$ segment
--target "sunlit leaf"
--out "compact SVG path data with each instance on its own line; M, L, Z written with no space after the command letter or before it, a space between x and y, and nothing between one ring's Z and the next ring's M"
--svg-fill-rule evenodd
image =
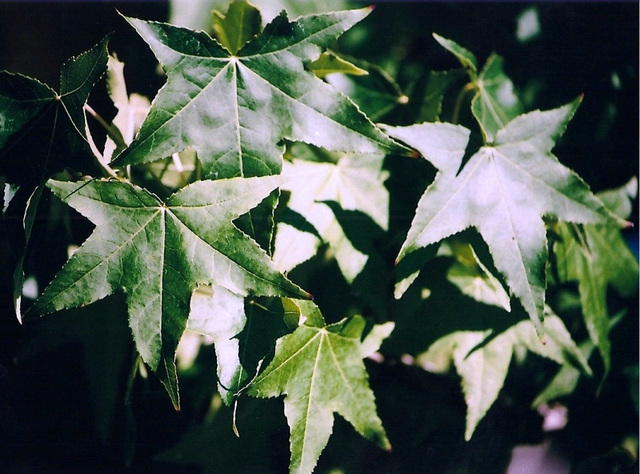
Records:
M316 254L321 239L329 244L344 276L350 283L360 273L366 264L368 256L356 248L347 237L332 211L324 202L331 201L335 202L344 210L357 210L367 215L384 231L388 225L389 194L383 184L388 174L382 168L384 156L375 154L369 155L342 155L336 163L315 162L297 159L284 164L282 189L291 193L286 206L303 217L317 231L318 237L292 226L279 225L275 246L274 260L281 271L289 270Z
M334 413L338 413L353 425L363 437L373 440L383 449L390 449L390 445L376 411L374 396L368 384L366 371L362 359L361 337L365 322L360 316L326 326L316 314L290 334L277 341L275 358L250 386L249 393L259 397L271 397L285 394L285 412L290 428L291 457L290 472L303 473L312 471L332 432ZM302 312L310 315L317 312L312 303L303 303Z
M264 251L231 223L233 219L257 204L277 186L279 178L265 178L201 181L182 189L163 202L158 197L134 185L115 180L105 181L95 180L77 183L50 181L48 185L57 196L91 220L97 226L93 233L71 258L24 316L33 318L62 309L86 305L116 292L124 292L127 297L129 320L137 350L154 371L158 372L177 407L178 397L174 358L177 344L187 324L191 294L199 284L219 285L236 294L290 295L304 297L305 293L276 271Z
M207 34L165 24L134 19L127 19L149 45L167 74L167 81L154 100L151 110L136 139L115 161L116 165L143 163L164 158L191 146L195 148L207 178L268 175L280 173L283 150L282 139L305 142L334 151L371 152L395 149L396 145L372 124L352 102L305 69L305 65L318 58L323 47L368 14L369 9L305 16L291 23L283 13L266 26L262 33L245 45L234 55Z
M518 117L497 132L494 146L482 146L460 170L464 147L462 142L456 157L452 152L453 145L448 145L441 151L428 138L439 133L452 134L454 129L461 140L467 132L461 127L455 129L445 124L424 124L401 128L387 128L388 133L414 147L440 170L435 180L427 189L420 200L416 215L397 259L402 259L414 251L432 244L472 226L477 229L487 244L496 268L503 274L510 289L518 298L540 331L546 290L545 268L548 258L544 215L553 215L567 222L594 223L617 223L614 218L577 175L561 164L551 152L555 141L563 132L579 103L575 101L567 105L547 112L535 111Z
M571 365L588 374L592 373L583 355L575 344L561 319L554 315L548 315L544 322L544 326L547 337L545 344L541 343L533 324L529 320L521 321L504 332L493 336L490 331L458 331L444 337L432 344L428 351L418 357L416 362L429 371L435 367L446 371L452 362L460 377L467 407L467 420L465 434L465 439L469 440L478 425L497 398L506 378L513 354L521 347L563 365Z

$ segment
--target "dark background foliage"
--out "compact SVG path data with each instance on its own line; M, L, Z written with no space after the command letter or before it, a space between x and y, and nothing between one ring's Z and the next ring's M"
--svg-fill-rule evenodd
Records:
M432 31L452 39L476 53L481 64L493 50L504 56L507 71L520 91L535 91L534 108L554 108L584 93L584 101L557 150L564 163L578 172L596 191L621 185L638 172L638 3L475 3L381 2L369 18L342 41L345 52L381 65L392 60L397 65L399 85L404 86L429 70L445 70L459 66L431 37ZM152 380L134 386L132 404L124 406L124 380L130 365L129 333L119 298L111 298L87 311L71 311L26 327L18 325L11 304L12 274L16 254L9 238L19 224L17 216L6 216L0 241L0 468L4 472L118 472L129 457L136 472L192 472L186 468L174 470L169 463L152 462L153 456L176 443L192 421L207 408L197 393L212 390L215 376L210 374L211 387L193 388L188 377L183 382L185 412L174 414L163 390ZM340 421L319 468L340 456L349 472L412 472L450 472L456 466L475 472L500 472L508 461L510 447L519 442L536 442L538 418L526 405L527 370L510 374L505 389L511 399L501 399L484 420L470 443L462 442L465 406L456 380L443 379L410 367L393 369L371 365L369 369L380 412L396 450L392 456L377 451L362 440L353 438L350 428ZM116 12L148 19L166 20L168 7L164 2L52 2L48 3L0 2L0 68L38 78L57 89L60 66L66 59L90 48L106 34L112 32L110 47L125 64L129 90L152 97L163 81L147 48ZM574 420L561 438L569 457L586 459L609 452L622 435L637 428L637 418L624 416L631 408L625 380L613 376L597 400L591 383L569 401ZM277 416L254 415L263 422L263 429L245 436L250 446L253 438L265 437L282 452L268 463L242 451L236 439L223 448L228 463L279 472L286 468L288 456L287 430L277 404L272 410ZM638 363L637 313L627 315L626 322L613 333L614 364ZM51 256L48 272L54 272L64 260L66 239L37 238L48 224L37 221L33 242L34 252ZM542 27L540 36L523 44L516 40L517 15L534 4ZM90 99L95 108L113 113L101 84ZM195 444L194 460L207 442L221 444L216 433L200 433L201 445ZM87 370L100 371L100 383L88 381ZM628 231L629 243L637 249L637 231ZM96 418L96 406L117 407ZM250 401L269 408L278 402ZM631 220L637 224L637 203ZM69 324L77 329L69 335Z

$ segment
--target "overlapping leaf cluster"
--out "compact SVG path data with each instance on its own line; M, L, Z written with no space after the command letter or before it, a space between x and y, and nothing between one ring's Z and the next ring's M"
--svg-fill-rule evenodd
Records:
M338 36L368 15L369 9L310 15L291 21L283 11L263 28L259 11L244 1L233 1L225 13L215 12L212 33L132 18L124 18L150 47L166 74L166 82L150 104L126 93L121 63L107 54L107 40L63 66L60 94L30 77L0 73L0 173L6 180L5 206L23 206L27 243L43 185L97 227L24 314L26 320L61 310L86 306L111 294L124 293L135 347L144 362L160 377L177 409L180 405L176 351L186 330L209 337L215 345L219 395L229 405L244 392L257 397L284 396L285 414L290 428L291 472L312 472L331 434L335 412L345 418L360 434L388 450L391 446L378 414L363 359L379 351L388 357L409 352L428 371L445 372L455 365L468 408L465 436L468 440L502 389L511 361L526 350L559 363L572 377L593 372L566 326L545 301L548 279L554 284L577 281L587 335L602 357L606 373L610 367L608 286L627 296L637 288L637 265L618 235L638 183L597 198L580 178L551 154L582 99L552 110L525 112L499 56L492 55L481 70L474 55L449 39L434 38L461 61L474 94L470 104L483 144L473 148L470 128L438 121L444 93L464 74L435 72L420 86L414 83L406 94L387 72L370 64L349 61L328 50ZM395 173L420 156L437 168L406 225L391 225L392 200L402 200L411 186L394 183ZM447 262L446 278L463 307L498 317L468 316L489 323L471 326L457 315L433 330L424 311L443 311L439 286L422 286L434 260ZM322 268L332 261L351 295L337 310L310 302L304 267ZM90 90L105 73L118 115L106 128L107 138L103 152L95 145L85 118ZM566 390L566 382L552 382L536 403L541 403ZM22 280L22 262L16 272L18 315ZM33 199L10 200L16 187ZM377 127L364 112L389 124Z

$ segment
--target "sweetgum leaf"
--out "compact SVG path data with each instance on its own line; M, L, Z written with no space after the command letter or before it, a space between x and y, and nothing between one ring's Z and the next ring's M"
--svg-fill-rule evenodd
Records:
M346 235L330 208L322 202L331 201L336 202L344 210L357 210L369 216L382 229L386 230L388 226L389 195L383 183L389 174L382 169L384 155L376 154L356 154L341 156L337 163L324 163L295 159L291 162L285 162L283 170L283 182L281 189L291 192L287 207L304 217L314 228L321 239L330 245L339 266L347 281L352 282L365 266L368 256L356 248ZM312 234L295 228L286 224L279 224L275 244L274 259L280 271L288 271L316 254L320 240Z
M433 34L434 39L444 48L456 56L470 76L472 80L476 80L478 67L477 64L477 60L474 54L465 48L457 44L457 43L434 33Z
M567 222L621 224L622 220L613 216L575 173L563 166L551 152L555 140L561 135L580 102L576 100L568 105L548 111L536 111L517 117L497 132L494 146L482 146L460 170L463 154L462 150L453 161L449 147L441 151L426 142L427 138L440 131L451 133L451 127L443 124L423 124L402 128L387 128L391 135L416 148L440 170L435 180L427 189L420 200L413 222L397 259L401 260L412 253L472 226L476 228L488 246L496 268L504 275L507 285L518 298L538 329L541 330L546 285L545 266L548 259L544 215L554 215Z
M506 378L511 359L518 349L523 347L530 351L563 365L574 366L590 375L591 371L583 355L572 339L561 319L554 315L548 315L544 322L545 331L549 335L545 345L541 343L533 324L528 320L521 321L500 334L492 336L492 331L457 331L438 340L428 350L417 358L417 363L430 370L435 366L444 371L453 362L460 377L466 403L468 408L465 435L466 440L470 439L477 426L497 398Z
M190 305L190 312L187 324L187 328L192 331L209 336L213 339L216 355L218 383L218 391L225 403L229 404L240 385L246 378L246 373L241 364L239 353L239 342L235 337L243 330L247 319L244 310L244 297L228 290L222 286L215 286L211 291L201 288L193 294Z
M260 32L261 26L261 16L259 11L254 7L245 1L236 1L230 3L226 14L223 14L218 11L213 11L213 30L218 41L222 45L232 54L236 54L244 44Z
M515 92L513 83L504 72L502 57L492 54L475 81L477 91L472 101L472 112L481 127L487 142L493 142L496 133L510 121L525 111Z
M499 306L509 312L511 310L510 299L499 281L483 263L477 255L471 244L453 238L440 247L439 255L453 255L457 260L449 269L447 273L447 279L459 288L461 292L484 304Z
M565 396L571 395L574 391L582 374L580 370L572 365L563 365L554 377L534 400L530 406L537 407L541 405L558 399ZM588 361L592 353L596 348L593 342L589 338L581 343L578 347L584 359ZM609 320L610 325L609 330L616 326L625 315L626 311L621 311Z
M309 64L309 68L317 77L322 78L328 75L337 73L348 74L357 76L368 75L367 71L363 69L330 51L322 53L316 60Z
M283 139L306 142L329 150L355 152L375 152L397 148L395 144L370 122L352 102L306 69L304 65L318 58L322 48L369 13L368 9L306 16L290 23L284 12L276 18L256 37L244 46L234 55L204 32L197 32L163 23L149 22L131 18L126 19L149 45L167 74L167 81L154 100L149 114L136 139L115 161L116 165L143 163L160 159L191 146L197 150L206 178L271 175L279 173L282 165Z
M366 350L362 348L361 337L365 322L360 316L326 326L317 308L312 302L301 302L300 307L307 320L292 333L277 341L275 355L271 363L255 380L249 388L249 394L260 397L272 397L285 394L285 412L291 432L290 437L291 455L290 472L305 473L312 471L332 432L333 414L337 412L353 425L358 432L366 438L374 440L381 448L390 449L390 445L376 411L374 396L367 383L367 373L362 360ZM379 342L371 342L374 348Z
M474 55L453 41L434 34L434 38L446 49L456 56L467 71L476 92L472 100L471 108L473 114L481 128L486 142L491 143L495 138L495 134L511 120L524 112L523 105L514 91L514 86L511 80L504 71L503 58L495 54L490 55L479 75L477 71L477 63Z
M47 85L35 79L21 75L0 71L0 175L6 177L8 182L33 185L45 180L50 175L68 166L78 171L91 171L93 166L91 151L87 141L86 128L86 117L83 108L93 87L107 69L107 36L102 41L88 51L70 59L62 66L60 77L60 93L56 92Z
M200 181L183 188L163 202L158 197L135 185L115 180L107 181L69 182L49 181L48 186L59 197L96 224L96 229L82 246L69 260L24 316L32 318L63 309L86 305L118 291L125 292L129 311L129 322L137 349L146 363L159 374L177 407L178 399L174 359L176 347L187 323L191 295L198 284L218 285L236 294L289 295L306 298L305 293L276 271L264 251L232 224L232 220L256 205L278 185L279 177Z
M604 364L603 381L611 366L611 346L609 338L610 319L607 301L607 290L611 285L621 296L630 297L638 292L638 262L617 228L590 224L580 228L566 223L559 223L556 231L562 239L554 244L558 274L562 282L577 281L583 316L590 339L598 349ZM602 195L622 219L630 216L631 200L637 195L637 181L634 177L627 185Z

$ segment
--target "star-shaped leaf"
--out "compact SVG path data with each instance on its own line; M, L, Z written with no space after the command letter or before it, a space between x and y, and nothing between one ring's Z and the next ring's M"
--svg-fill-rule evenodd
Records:
M562 239L554 245L558 273L561 281L577 281L584 321L591 340L597 346L603 361L605 370L603 376L603 381L611 366L609 331L610 327L610 319L607 301L607 291L610 286L614 288L623 296L631 296L638 292L638 262L624 241L619 228L593 225L578 226L559 222L556 231ZM629 217L632 199L637 195L637 179L633 178L626 186L600 194L604 202L611 202L611 210L615 212L614 203L620 203L621 211L616 212L622 218Z
M453 362L460 377L466 403L468 408L465 435L465 439L469 440L478 424L496 400L506 378L512 357L521 347L563 365L576 366L586 373L591 375L591 370L581 352L572 339L561 319L554 315L548 315L544 323L545 331L548 336L544 346L540 341L533 324L528 320L523 320L500 334L492 336L490 331L457 331L438 340L428 350L417 358L417 363L432 371L446 371Z
M551 152L554 142L562 133L579 104L577 100L567 105L547 112L535 111L518 117L498 131L493 146L482 146L460 170L463 153L452 154L452 145L443 146L441 150L426 141L428 137L440 133L452 134L452 126L444 124L423 124L402 128L387 128L390 134L417 149L440 170L435 180L423 194L407 237L401 249L398 259L472 226L477 229L487 244L497 269L505 276L506 282L541 331L546 284L545 269L548 256L544 215L553 215L566 222L595 223L612 223L614 218L577 175L561 164ZM463 127L457 127L460 138L467 133Z
M96 180L78 183L51 181L47 184L55 194L98 226L89 238L65 265L24 317L34 317L62 309L86 305L118 291L126 292L130 326L138 351L152 369L158 371L174 402L178 404L174 359L177 344L186 326L191 296L198 284L218 285L236 294L287 295L306 297L305 293L275 270L265 251L232 224L232 220L256 205L278 185L279 177L200 181L183 188L164 202L146 190L125 182Z
M496 133L510 121L525 111L520 100L514 91L514 86L510 78L506 75L503 65L503 57L493 54L489 57L480 73L477 72L477 60L473 54L453 41L434 34L434 38L446 49L456 56L468 74L475 91L471 106L472 112L482 130L486 142L493 142Z
M383 184L388 174L382 168L384 155L376 154L363 155L356 154L340 156L337 163L324 163L295 159L284 164L282 189L291 193L286 206L305 218L315 229L319 237L331 246L338 264L347 281L352 282L364 267L368 257L360 251L349 241L331 209L322 202L333 201L337 203L345 210L358 210L371 217L379 227L386 230L388 225L389 194ZM274 260L281 271L287 271L310 258L317 252L320 240L312 234L303 231L281 222L278 227L275 244Z
M397 145L372 124L351 101L306 69L305 65L318 58L322 48L368 14L369 9L351 11L305 16L291 23L283 13L266 26L262 33L250 41L234 54L204 32L197 32L167 24L128 18L130 23L149 45L167 74L167 81L154 100L149 114L134 142L114 162L118 165L142 163L163 158L192 146L198 153L206 177L216 178L278 174L282 167L283 139L304 142L335 151L366 152L394 149Z
M365 350L362 346L361 337L365 322L359 316L326 326L321 314L315 305L309 302L300 302L300 307L307 320L292 333L278 340L274 358L267 368L255 379L248 392L253 396L270 397L285 394L285 412L290 428L291 461L290 472L307 473L312 471L332 432L333 414L337 412L353 425L360 434L375 441L381 448L390 449L390 445L376 411L374 396L368 385L366 370L362 361Z
M86 118L83 108L93 87L107 70L107 36L89 51L70 59L63 65L60 76L60 93L39 81L22 75L0 72L0 174L13 183L38 183L68 165L79 171L90 171L93 164L86 134Z

